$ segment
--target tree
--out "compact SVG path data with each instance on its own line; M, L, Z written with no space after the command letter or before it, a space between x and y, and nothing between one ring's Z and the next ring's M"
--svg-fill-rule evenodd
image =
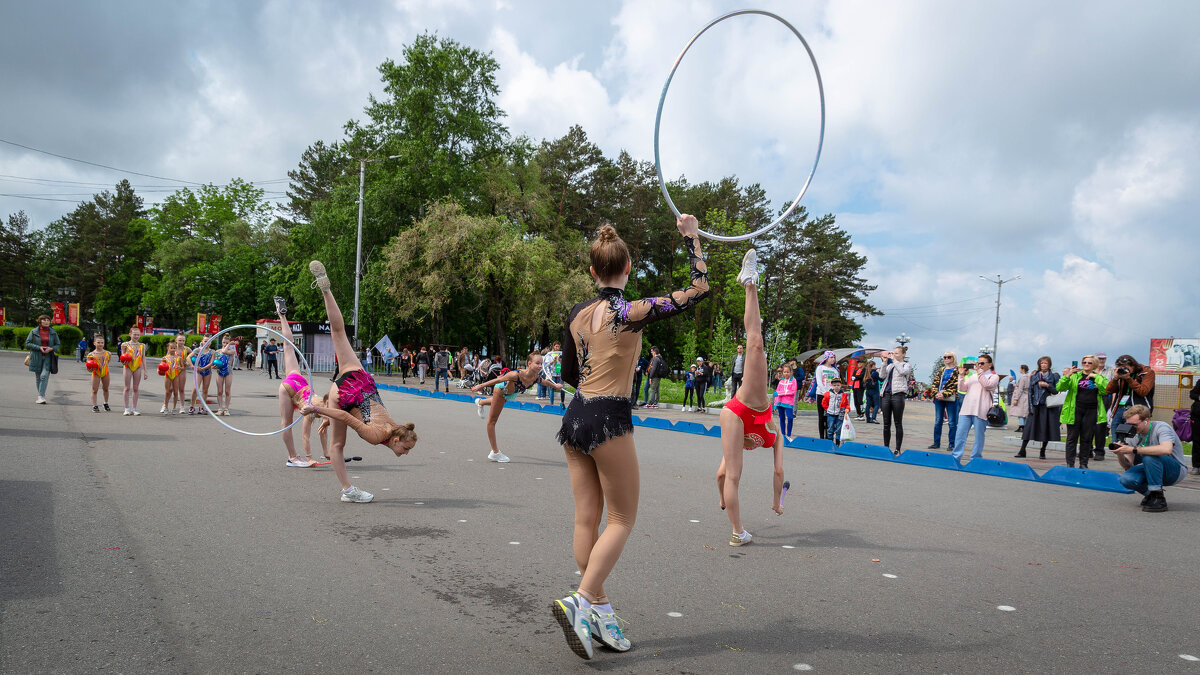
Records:
M23 210L15 214L10 214L6 225L0 221L0 299L11 308L19 310L6 317L7 321L22 324L31 323L35 281L31 267L35 250L30 230L30 220Z

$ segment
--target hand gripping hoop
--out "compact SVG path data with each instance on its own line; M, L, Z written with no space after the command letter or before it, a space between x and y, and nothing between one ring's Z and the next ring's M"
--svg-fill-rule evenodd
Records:
M810 185L819 161L823 142L826 115L823 86L818 66L812 51L805 39L796 28L783 18L773 13L762 10L746 9L728 13L711 21L692 37L677 57L663 87L657 110L654 132L654 147L655 167L661 191L670 209L678 217L682 216L668 192L661 168L659 144L659 136L662 112L668 90L674 75L685 54L701 35L718 23L732 17L745 14L757 14L775 19L788 28L800 41L808 54L816 77L820 102L820 131L817 151L810 173L798 195L784 213L767 225L753 232L734 236L723 236L699 230L699 234L711 239L721 241L739 241L749 239L765 233L774 228L794 210Z
M251 328L265 331L275 336L292 348L303 368L309 383L309 393L306 400L311 402L313 382L313 377L307 360L294 343L279 332L265 326L240 324L226 328L214 334L203 341L198 349L203 349L221 335L233 330L243 328ZM249 432L233 426L213 414L203 395L199 395L199 399L210 417L232 431L246 435L263 437L282 433L290 429L304 418L303 414L298 415L292 423L278 430L269 432ZM197 369L197 365L194 361L192 365L194 387L198 388L199 380Z

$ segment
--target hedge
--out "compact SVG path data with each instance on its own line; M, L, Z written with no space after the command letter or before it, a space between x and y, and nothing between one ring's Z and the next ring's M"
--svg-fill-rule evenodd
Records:
M83 334L81 329L72 325L53 325L52 327L57 333L60 339L60 347L58 351L60 355L72 356L76 354L77 345ZM35 328L29 327L0 327L0 347L23 350L29 334Z

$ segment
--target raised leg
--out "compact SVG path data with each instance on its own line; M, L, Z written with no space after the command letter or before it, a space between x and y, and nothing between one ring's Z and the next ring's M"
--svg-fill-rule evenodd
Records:
M746 335L746 346L742 385L738 388L737 399L749 407L756 410L763 410L770 404L767 395L767 364L762 333L762 325L757 288L755 282L748 282L744 284L745 290L744 324Z

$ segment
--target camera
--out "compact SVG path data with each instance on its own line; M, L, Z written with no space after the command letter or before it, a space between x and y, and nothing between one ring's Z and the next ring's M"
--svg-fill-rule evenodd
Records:
M1124 444L1128 445L1131 437L1135 435L1134 425L1127 423L1117 425L1112 431L1111 437L1115 440L1109 444L1109 450L1116 450L1119 445Z
M1129 368L1125 367L1121 367L1116 370L1117 374L1121 376L1126 376L1130 374Z

